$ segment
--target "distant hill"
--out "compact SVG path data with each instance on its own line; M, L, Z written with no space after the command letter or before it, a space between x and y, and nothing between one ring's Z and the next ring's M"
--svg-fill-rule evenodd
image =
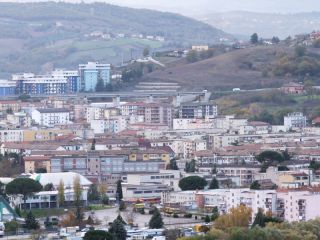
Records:
M200 20L210 24L232 34L239 36L249 36L256 31L261 36L265 38L270 38L274 36L277 36L281 38L285 38L289 36L293 36L297 34L308 33L314 30L320 30L320 12L301 13L291 14L262 13L259 13L240 11L232 11L234 12L215 13L197 17Z
M167 68L163 70L159 70L144 76L143 81L157 81L174 82L178 83L186 90L200 90L207 89L212 91L217 90L232 90L232 88L253 89L275 87L281 86L284 82L292 80L281 77L274 77L271 73L267 73L264 77L262 73L266 66L270 66L270 64L274 64L283 53L292 53L293 49L283 46L259 46L240 50L236 50L202 61L194 63L181 63L177 66Z
M43 2L39 3L0 3L0 77L7 76L11 73L29 71L44 72L54 67L76 67L79 63L87 61L104 61L114 63L118 63L131 57L140 55L143 49L148 46L153 49L162 49L171 47L184 46L197 43L213 43L222 37L230 36L219 30L204 23L179 15L148 10L134 9L101 3L87 4L79 4ZM165 42L142 39L135 37L125 37L139 34L164 37ZM102 38L89 35L95 32L102 32L107 34Z

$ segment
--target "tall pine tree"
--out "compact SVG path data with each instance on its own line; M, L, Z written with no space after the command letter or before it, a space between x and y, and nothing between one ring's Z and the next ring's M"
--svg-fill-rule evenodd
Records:
M126 240L127 233L125 228L122 222L118 219L118 218L114 220L109 229L109 233L113 234L112 235L112 239L115 240Z
M123 195L122 188L121 180L118 180L117 183L117 188L116 193L117 201L119 201L119 202L123 199Z
M99 75L95 89L96 92L104 92L105 90L105 85L103 80Z
M262 209L259 208L258 213L257 213L253 223L252 226L252 228L256 226L257 225L261 227L265 227L265 217L263 213Z
M210 184L209 189L219 189L219 182L218 181L214 176Z
M35 218L31 211L30 210L25 219L25 227L30 230L34 230L39 229L39 225L38 221Z
M152 216L149 222L149 228L152 229L159 229L163 228L164 224L161 214L157 208L154 211Z

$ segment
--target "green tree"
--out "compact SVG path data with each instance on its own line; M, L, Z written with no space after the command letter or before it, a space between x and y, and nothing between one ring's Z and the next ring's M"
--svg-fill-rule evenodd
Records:
M284 161L284 156L280 153L275 151L268 150L261 152L256 158L260 163L267 162L275 162L273 161L279 162L279 163Z
M196 51L192 50L191 50L187 53L187 57L186 58L189 63L193 63L198 61L198 55Z
M265 227L265 217L263 212L262 209L259 208L258 212L255 217L254 222L253 221L251 228L252 226L252 228L256 226Z
M12 220L8 222L5 222L5 231L10 233L14 232L14 233L18 230L19 226L19 224L16 220Z
M54 191L55 190L53 184L51 183L49 183L47 184L43 187L44 192L45 191Z
M92 141L91 148L91 150L96 150L96 141L95 137Z
M258 44L259 40L258 34L257 33L253 33L255 34L252 34L250 40L252 44Z
M156 208L155 208L153 212L153 214L149 222L149 228L152 229L159 229L163 228L164 224L160 211Z
M207 214L204 219L205 222L208 223L212 220L210 218Z
M62 207L64 204L65 200L64 187L64 183L62 179L61 179L58 186L57 191L58 189L58 207Z
M105 90L105 85L103 80L99 75L95 89L96 92L104 92Z
M194 159L189 162L186 162L185 171L188 173L192 173L196 171L196 162Z
M89 202L98 201L100 200L100 193L99 193L96 185L95 184L91 184L88 190L88 200Z
M86 233L83 239L86 240L113 240L113 239L112 235L108 232L101 230L91 230L87 232Z
M120 214L119 213L116 219L122 223L123 225L127 225L126 221L124 220Z
M219 183L217 179L215 178L217 177L213 177L213 178L210 183L209 188L210 189L219 189Z
M178 166L177 165L176 159L171 159L169 164L167 165L166 169L169 170L179 170Z
M111 225L109 229L109 233L111 233L112 237L113 240L126 240L127 233L125 228L123 224L120 220L116 219L115 219Z
M126 206L125 202L121 200L119 204L119 211L125 211L126 210Z
M258 181L256 181L252 182L252 184L250 185L250 189L255 190L260 190L261 188L261 186Z
M212 210L211 221L215 221L220 215L219 212L218 207L215 206L215 208L214 206Z
M207 184L206 180L205 179L198 176L191 176L183 178L179 181L179 187L180 187L182 191L191 190L200 190L204 189L204 188Z
M27 197L31 196L35 193L39 192L42 190L42 186L39 182L34 180L30 178L17 178L7 184L6 189L6 193L10 195L19 195L19 194L23 195L24 205L26 208L26 201Z
M120 180L118 180L117 183L116 195L117 201L121 201L123 198L122 185L122 181Z
M25 219L25 227L30 230L35 230L40 228L38 227L40 227L38 222L35 218L31 211L30 210Z

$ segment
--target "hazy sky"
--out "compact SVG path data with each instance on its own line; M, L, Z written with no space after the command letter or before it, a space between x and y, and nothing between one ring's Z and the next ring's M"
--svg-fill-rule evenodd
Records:
M262 12L283 12L288 13L292 12L313 11L320 11L320 0L104 0L104 1L115 4L133 7L144 8L148 8L166 11L170 11L177 12L181 13L185 15L190 15L214 12L221 11L227 11L240 10Z
M124 6L140 8L146 8L164 11L175 12L185 15L191 16L224 11L233 11L238 10L258 12L292 13L301 12L307 12L316 11L320 12L320 0L0 0L0 2L27 2L48 1L85 2L95 2L95 1L111 3Z

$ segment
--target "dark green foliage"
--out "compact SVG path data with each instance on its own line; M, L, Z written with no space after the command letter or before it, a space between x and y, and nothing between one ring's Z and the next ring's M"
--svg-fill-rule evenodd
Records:
M130 82L130 81L138 79L142 77L143 75L144 64L142 63L135 63L126 67L122 72L122 80L125 82Z
M118 180L117 182L116 197L118 201L121 201L123 199L123 195L122 188L121 180Z
M219 189L219 182L218 181L214 176L212 180L210 183L209 189Z
M124 201L120 201L119 206L119 211L125 211L126 209L126 205Z
M198 176L190 176L188 177L182 178L179 182L179 186L183 191L190 190L200 190L204 189L204 188L207 184L206 180L205 179Z
M179 170L178 166L177 165L176 159L171 159L169 164L167 165L166 169L169 170Z
M47 172L46 168L38 168L38 170L37 168L35 172L38 173L47 173Z
M259 42L259 38L257 33L253 33L255 34L252 34L250 40L252 44L257 44Z
M45 191L54 191L55 190L53 184L51 183L49 183L47 184L43 187L44 192Z
M7 110L6 108L6 113L9 114L13 114L13 112L12 108L8 108Z
M88 201L90 202L95 201L99 201L100 199L100 193L99 193L96 185L95 184L91 184L88 190Z
M265 217L261 209L259 209L257 214L256 215L256 216L253 223L252 224L252 228L256 226L265 227Z
M111 225L109 229L109 233L112 235L112 239L115 240L126 240L126 237L127 233L125 228L123 224L120 220L116 219L115 219Z
M257 156L256 157L257 161L258 161L262 164L261 168L261 172L265 172L268 167L270 166L277 165L282 162L285 161L283 154L275 151L267 151L269 150L262 152Z
M212 211L211 220L211 221L215 221L220 215L219 212L218 207L213 207Z
M30 230L35 230L40 228L38 227L40 227L38 222L33 215L31 211L30 210L25 219L25 227Z
M286 166L278 166L278 171L289 171L289 168Z
M179 215L176 213L174 213L173 216L173 218L179 218Z
M105 231L101 230L91 230L87 232L86 233L84 237L84 240L113 240L112 235L109 233Z
M185 215L184 213L184 218L192 218L192 214L190 213L186 213Z
M103 195L101 198L101 200L102 204L107 205L109 205L109 197L107 195Z
M15 210L16 214L20 217L21 217L21 211L19 207L20 206L16 206L14 210Z
M261 188L261 186L258 181L254 181L250 186L250 189L255 190L260 190Z
M267 162L275 162L273 161L279 162L283 162L284 160L284 158L282 154L278 152L274 151L263 151L265 152L261 152L256 158L260 163Z
M204 219L205 222L208 223L212 220L210 218L207 214Z
M96 148L96 140L95 137L92 141L91 148L91 150L95 150Z
M5 222L5 232L12 233L16 233L17 229L18 231L19 226L18 222L16 220L12 220L8 222Z
M154 229L159 229L163 228L164 224L160 211L156 208L154 211L152 216L149 222L149 228Z
M196 171L196 162L194 159L189 162L186 162L185 171L188 173L192 173Z
M29 196L30 196L35 193L39 192L42 190L42 186L39 182L29 178L17 178L7 184L6 189L6 193L9 194L16 195L21 194L23 195L24 203L26 202L26 198Z
M316 160L314 160L310 161L310 163L309 168L315 170L319 170L320 168L320 163L315 161Z
M100 77L98 77L98 79L95 89L96 92L104 92L105 90L105 85L103 79Z
M123 225L127 225L127 224L120 214L119 214L116 219L116 220L120 221Z

